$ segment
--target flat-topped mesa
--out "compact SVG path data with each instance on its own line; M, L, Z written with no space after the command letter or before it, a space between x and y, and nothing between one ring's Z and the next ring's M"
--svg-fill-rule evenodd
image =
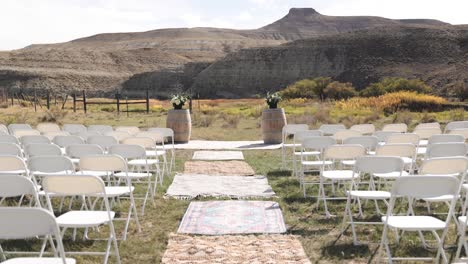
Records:
M291 8L286 16L287 17L296 17L307 16L322 15L314 9L312 8Z

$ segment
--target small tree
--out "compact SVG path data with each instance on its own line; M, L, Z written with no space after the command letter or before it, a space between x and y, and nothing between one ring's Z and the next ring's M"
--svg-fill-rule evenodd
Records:
M315 95L318 98L322 101L324 101L326 98L326 94L325 90L330 83L332 82L331 78L327 77L317 77L319 78L315 78L314 81L316 84L316 85L312 87L312 91Z
M392 77L390 78L385 78L381 81L377 83L371 83L368 87L361 91L361 96L369 97L372 96L379 96L388 93L402 91L411 91L421 93L430 93L432 90L432 88L424 83L424 82L418 79L414 79L396 78Z
M327 86L324 91L327 98L336 100L345 99L347 99L356 96L356 92L351 83L342 83L335 81L327 85Z

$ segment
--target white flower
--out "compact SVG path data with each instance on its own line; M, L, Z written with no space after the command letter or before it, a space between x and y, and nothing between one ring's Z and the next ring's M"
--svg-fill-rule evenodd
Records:
M177 98L178 99L175 99L173 103L176 103L174 104L178 105L182 102L179 101L181 100Z

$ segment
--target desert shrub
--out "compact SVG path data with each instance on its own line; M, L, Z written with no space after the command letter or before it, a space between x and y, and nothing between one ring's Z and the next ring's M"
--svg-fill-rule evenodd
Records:
M223 124L223 128L237 128L241 118L240 115L221 114L220 114L220 117L226 122Z
M410 112L406 110L402 110L404 111L397 111L393 117L393 123L404 123L409 126L413 120L413 114Z
M9 107L9 103L7 102L2 102L4 103L0 103L0 108L1 108L5 109Z
M463 108L459 108L457 109L451 110L449 113L449 120L454 121L464 121L465 119L465 112Z
M437 122L437 119L435 115L433 114L428 113L427 111L423 111L419 119L420 119L420 123L424 123Z
M210 127L216 119L216 117L215 115L207 114L194 114L193 117L193 122L195 127Z
M345 99L347 99L356 96L356 92L351 83L343 83L335 81L330 83L329 83L325 89L324 92L327 98L336 100Z
M286 99L297 98L317 98L322 101L326 99L325 91L326 87L332 82L331 78L327 77L319 77L312 79L305 79L298 81L293 84L289 86L281 92L281 96Z
M370 84L369 86L360 92L360 95L366 97L374 97L386 94L387 93L392 93L402 91L409 91L421 93L429 93L433 90L422 81L418 79L392 78L385 78L379 82Z
M464 83L456 83L453 88L454 94L459 100L463 102L464 101L467 99L468 99L468 85L467 85Z
M63 110L62 109L58 107L54 107L49 110L46 111L43 116L39 118L39 121L42 122L55 122L60 123L63 118L67 115L67 111Z
M330 110L329 108L324 106L320 106L317 112L315 112L312 116L313 121L316 125L320 124L324 124L333 123L333 121L330 115Z
M362 109L365 108L379 111L383 111L388 114L397 112L402 109L413 111L435 111L442 110L447 102L447 100L437 96L421 94L415 92L401 91L400 92L390 93L376 97L362 98L364 97L357 97L346 100L342 100L334 104L337 108L345 111Z
M108 106L104 106L100 108L101 111L108 112L114 112L116 111L116 107L111 105L106 105Z

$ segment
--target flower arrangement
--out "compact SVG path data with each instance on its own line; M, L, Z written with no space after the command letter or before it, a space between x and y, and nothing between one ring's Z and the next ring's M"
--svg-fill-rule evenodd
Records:
M189 97L182 94L175 94L177 95L173 95L171 101L170 101L175 109L182 109L182 108L186 102L189 98Z
M282 99L281 95L277 92L270 94L268 91L266 98L266 102L268 105L270 109L276 109L277 107L277 105Z

